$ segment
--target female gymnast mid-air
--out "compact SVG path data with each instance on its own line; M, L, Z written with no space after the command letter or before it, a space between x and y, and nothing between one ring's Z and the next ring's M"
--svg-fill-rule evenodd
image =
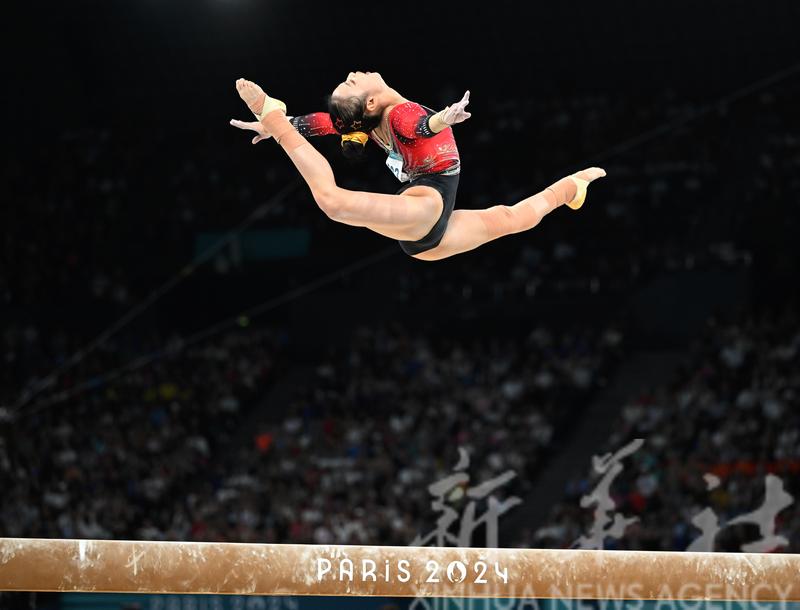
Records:
M251 122L231 120L232 126L257 132L252 143L273 137L288 155L308 185L317 204L328 217L342 223L363 227L398 241L406 253L420 260L438 260L471 250L500 237L532 229L546 215L563 204L576 210L584 203L588 183L607 174L602 168L591 167L559 180L544 190L511 206L497 205L484 209L454 209L460 170L460 159L451 127L471 117L465 108L469 100L469 90L459 102L437 113L405 98L386 84L378 72L351 72L334 90L329 100L329 111L288 118L285 103L268 96L256 83L240 78L236 83L239 95L259 121ZM369 138L388 154L387 165L403 184L395 195L348 190L337 186L330 164L305 138L309 136L340 134L344 155L351 157L362 152Z

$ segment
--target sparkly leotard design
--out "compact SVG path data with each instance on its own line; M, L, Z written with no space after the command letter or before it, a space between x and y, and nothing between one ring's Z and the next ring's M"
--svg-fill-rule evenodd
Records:
M388 154L393 152L403 158L403 169L411 180L420 176L428 174L454 175L460 173L460 158L453 134L453 130L449 127L438 133L433 133L429 126L429 119L435 112L414 102L405 102L394 107L389 114L389 122L391 126L391 142L384 142L372 131L369 137ZM292 118L291 123L303 137L333 135L342 133L333 123L330 115L325 111Z

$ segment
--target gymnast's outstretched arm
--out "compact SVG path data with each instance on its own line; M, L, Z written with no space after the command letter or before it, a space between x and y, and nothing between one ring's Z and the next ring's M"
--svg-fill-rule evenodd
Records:
M462 99L458 102L433 115L418 103L409 101L396 105L392 113L392 129L399 135L408 140L430 138L442 131L466 120L472 115L464 109L469 102L469 91L467 91Z
M471 113L464 110L469 102L470 91L468 89L460 101L431 116L428 122L429 128L434 134L440 132L449 127L462 122L471 117Z
M288 116L286 117L299 133L305 137L312 137L338 134L333 125L329 114L325 112L316 112L305 115L294 117ZM239 129L254 131L257 135L253 138L252 143L256 144L261 141L269 139L271 136L260 121L244 121L233 119L229 123Z
M447 128L471 118L471 114L465 110L469 102L470 91L466 91L462 99L458 102L430 116L417 104L409 102L407 111L398 113L394 126L398 133L410 139L421 137L431 137ZM339 134L333 124L329 113L323 112L317 112L294 117L286 117L300 134L306 138L311 137ZM241 129L254 131L257 135L252 140L253 145L271 137L264 126L260 121L253 121L249 122L231 119L230 124Z

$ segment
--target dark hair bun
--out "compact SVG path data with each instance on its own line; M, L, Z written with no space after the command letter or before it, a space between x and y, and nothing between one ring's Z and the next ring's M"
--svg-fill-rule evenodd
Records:
M336 131L343 136L347 136L356 133L367 135L375 128L379 126L381 121L381 114L372 116L366 114L366 94L360 97L354 96L342 98L328 97L328 104L331 121ZM365 145L354 139L343 140L341 146L343 154L348 160L363 160L366 156Z
M360 160L364 159L366 155L365 146L355 141L344 141L342 144L342 151L345 157L350 160Z

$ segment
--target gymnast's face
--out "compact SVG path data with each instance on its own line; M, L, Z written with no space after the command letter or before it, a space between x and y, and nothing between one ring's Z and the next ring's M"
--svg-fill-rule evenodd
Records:
M358 97L367 97L367 106L370 106L370 98L373 98L387 86L378 72L362 72L358 71L348 73L346 80L339 84L334 90L332 95L337 98Z

